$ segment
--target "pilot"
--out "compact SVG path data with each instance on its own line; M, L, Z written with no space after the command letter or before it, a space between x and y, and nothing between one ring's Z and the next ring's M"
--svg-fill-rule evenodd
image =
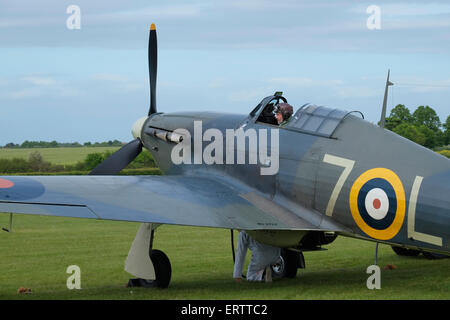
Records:
M275 107L273 103L271 103L267 105L261 113L257 121L258 121L269 124L276 125L278 124L276 118L275 120L274 113Z
M275 114L276 119L279 126L283 126L288 123L293 113L293 108L290 104L286 103L279 103L278 106L277 110Z
M272 278L272 273L271 265L275 264L278 261L281 254L281 249L279 248L263 244L255 240L242 230L239 234L233 276L237 283L242 281L242 271L246 257L247 249L251 249L252 255L248 267L246 278L249 281L261 281L271 282Z

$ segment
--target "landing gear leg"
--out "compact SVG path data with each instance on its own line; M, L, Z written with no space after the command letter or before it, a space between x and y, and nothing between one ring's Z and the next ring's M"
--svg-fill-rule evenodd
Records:
M127 286L153 287L164 288L168 288L171 278L171 264L166 254L160 250L153 249L153 242L155 229L160 225L144 223L140 227L131 247L127 258L125 262L125 271L139 278L136 279L130 279Z

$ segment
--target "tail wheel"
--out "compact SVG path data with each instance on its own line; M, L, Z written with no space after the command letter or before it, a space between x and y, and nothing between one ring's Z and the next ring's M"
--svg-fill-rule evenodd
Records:
M421 252L417 250L409 249L396 246L392 246L393 251L398 255L401 256L418 256Z
M281 254L279 260L275 264L271 266L272 272L273 277L278 278L295 278L297 274L297 270L299 266L298 263L299 260L298 253L292 250L282 249Z
M171 278L171 265L169 259L164 252L156 249L151 250L151 258L155 270L155 274L156 278L154 281L155 286L161 288L168 288Z

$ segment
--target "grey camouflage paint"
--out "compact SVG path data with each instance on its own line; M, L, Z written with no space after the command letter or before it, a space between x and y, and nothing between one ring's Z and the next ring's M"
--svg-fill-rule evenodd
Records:
M391 132L350 114L345 117L330 138L280 128L280 168L277 175L270 177L258 175L258 165L191 165L174 167L170 165L170 145L158 139L143 134L143 140L167 174L176 173L223 175L237 179L249 187L263 192L264 197L302 217L320 229L338 231L343 235L404 246L411 248L422 248L432 251L448 253L450 249L450 163L448 159ZM405 192L405 216L400 229L392 239L382 240L371 237L358 227L350 211L349 195L353 184L360 175L373 168L385 168L393 171L400 179ZM203 120L203 130L210 128L219 128L223 133L226 128L236 128L244 122L248 122L246 128L267 128L271 125L249 122L246 116L204 113L180 113L173 115L155 115L147 121L144 127L154 126L169 130L186 127L192 134L194 120ZM414 230L438 237L442 239L442 245L438 246L415 239L408 235L408 211L412 187L416 176L424 177L418 196ZM334 187L342 172L343 168L329 164L323 161L325 154L331 155L353 160L355 164L344 184L336 202L332 218L325 215L327 205ZM154 146L158 146L158 151L152 150Z
M173 165L170 156L174 143L164 141L146 133L150 127L171 131L181 128L189 130L193 138L193 121L202 121L203 131L212 128L218 129L225 135L225 129L235 129L246 123L245 128L268 128L267 124L255 123L256 116L239 115L205 112L186 112L167 114L157 113L149 117L142 128L141 139L144 145L152 154L166 176L160 177L27 177L22 179L36 182L44 187L45 191L41 196L31 196L26 191L24 199L15 200L10 197L12 190L0 189L0 211L133 221L255 230L283 230L283 235L290 231L297 244L299 235L303 236L305 230L316 231L334 231L343 235L440 252L449 253L450 213L450 160L351 114L344 118L330 137L323 136L292 130L288 127L280 128L280 165L278 174L271 176L260 176L260 164L215 165ZM405 191L405 215L401 227L394 237L386 240L377 239L368 235L357 224L351 213L349 196L354 182L365 172L374 168L385 168L393 171L400 179ZM432 244L415 239L408 234L408 210L412 187L417 175L424 177L417 199L414 230L440 238L442 245ZM339 193L331 217L325 214L329 201L343 168L323 161L326 154L354 161L354 165ZM14 181L19 177L1 177Z

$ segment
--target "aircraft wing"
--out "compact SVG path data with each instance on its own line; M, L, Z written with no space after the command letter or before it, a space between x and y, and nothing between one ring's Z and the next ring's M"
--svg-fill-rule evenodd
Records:
M8 176L0 178L0 212L114 220L195 226L213 227L250 230L267 229L343 231L336 227L319 228L318 223L301 216L302 212L294 213L277 205L249 189L233 186L212 178L203 178L187 176L32 176Z

